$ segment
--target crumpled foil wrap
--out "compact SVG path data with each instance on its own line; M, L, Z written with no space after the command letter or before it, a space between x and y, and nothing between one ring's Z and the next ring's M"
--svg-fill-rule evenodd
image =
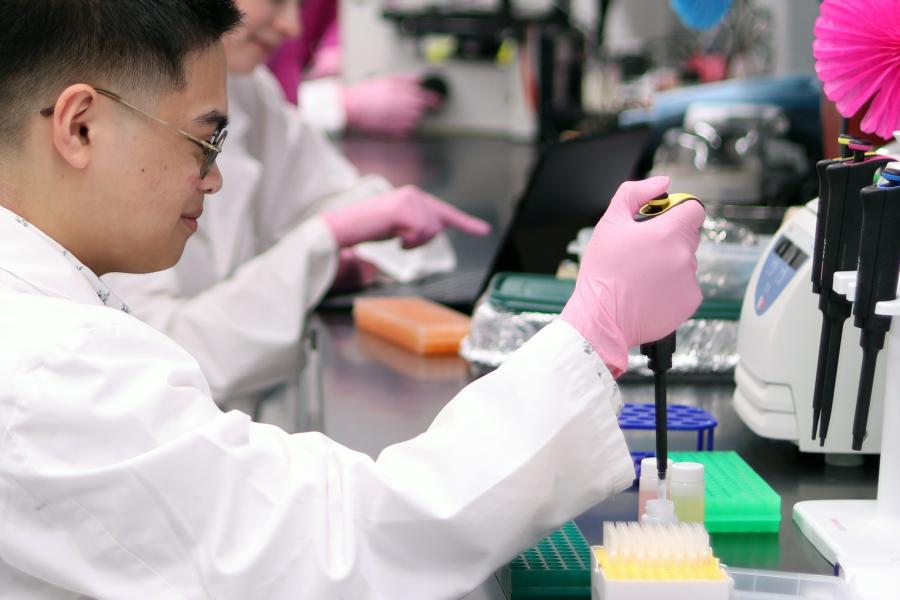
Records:
M676 330L676 349L673 355L670 373L695 374L728 374L733 372L738 362L737 344L738 330L738 321L707 319L690 319ZM647 357L640 354L639 349L635 348L628 353L628 373L638 375L653 376L647 365Z
M469 335L464 338L460 346L460 355L469 362L486 367L498 367L510 355L532 337L541 329L557 318L557 314L533 312L513 312L500 310L485 298L482 298L474 311Z
M501 364L517 349L544 327L557 318L556 314L529 312L516 313L500 310L488 301L482 301L474 312L470 334L461 342L460 355L466 360L481 367L495 368ZM738 360L737 349L738 321L692 319L684 323L676 332L676 346L671 373L700 374L727 374L733 372ZM652 375L647 366L647 359L635 348L628 356L628 372L637 375Z

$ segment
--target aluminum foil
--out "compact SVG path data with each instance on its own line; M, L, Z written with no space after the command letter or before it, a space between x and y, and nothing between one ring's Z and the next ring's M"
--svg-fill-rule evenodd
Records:
M558 317L558 315L534 312L522 312L518 313L500 310L487 300L482 299L474 311L469 335L461 342L460 355L469 362L486 367L496 367L503 363L507 357L532 337L541 329Z
M738 321L706 319L692 319L685 322L676 332L676 348L673 358L671 373L694 374L728 374L733 372L738 360L737 345ZM628 361L628 372L632 374L652 376L652 372L647 367L647 359L636 348L629 352Z
M500 310L488 301L482 301L474 312L470 334L461 342L460 355L471 363L483 368L494 368L500 365L517 349L559 315L531 312L516 313ZM676 351L673 357L672 373L709 374L726 374L732 372L737 363L737 335L738 323L734 321L697 319L688 321L679 328L676 335ZM629 356L629 373L640 375L651 375L646 366L646 358L635 349Z

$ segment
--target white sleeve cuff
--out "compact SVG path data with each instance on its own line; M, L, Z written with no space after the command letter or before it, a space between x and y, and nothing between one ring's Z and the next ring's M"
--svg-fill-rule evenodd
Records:
M307 120L316 126L330 133L339 133L346 127L347 117L341 93L342 84L338 78L330 77L301 82L298 94L300 112Z

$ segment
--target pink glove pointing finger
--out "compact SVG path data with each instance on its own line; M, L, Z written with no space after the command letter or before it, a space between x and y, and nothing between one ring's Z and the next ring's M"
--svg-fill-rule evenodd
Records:
M413 248L428 242L446 228L452 227L472 235L483 236L490 232L490 226L480 219L470 216L414 186L406 186L345 207L325 213L322 216L332 231L339 246L345 248L364 242L383 240L397 237L401 238L404 248Z
M688 201L648 221L636 222L633 215L648 201L666 192L669 182L668 177L655 177L647 180L622 184L612 200L607 211L596 227L583 257L574 293L560 316L579 331L598 353L616 378L626 370L628 349L639 344L659 340L673 331L699 308L702 297L696 278L696 252L705 211L700 202Z

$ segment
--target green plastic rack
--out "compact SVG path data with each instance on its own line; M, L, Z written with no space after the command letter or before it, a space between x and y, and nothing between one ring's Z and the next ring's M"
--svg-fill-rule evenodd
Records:
M507 597L511 600L529 600L580 599L589 600L591 596L591 570L590 547L575 523L570 521L533 547L520 554L499 572L500 581Z
M560 313L574 290L575 281L570 279L559 279L552 275L509 272L501 272L494 275L489 284L488 292L491 303L499 309L514 312L536 312L552 314ZM706 298L702 303L692 319L738 320L741 310L741 301Z
M704 467L706 488L705 499L705 526L710 533L751 533L778 532L781 519L781 497L734 451L706 451L702 452L669 452L669 458L676 462L688 461L702 463Z

